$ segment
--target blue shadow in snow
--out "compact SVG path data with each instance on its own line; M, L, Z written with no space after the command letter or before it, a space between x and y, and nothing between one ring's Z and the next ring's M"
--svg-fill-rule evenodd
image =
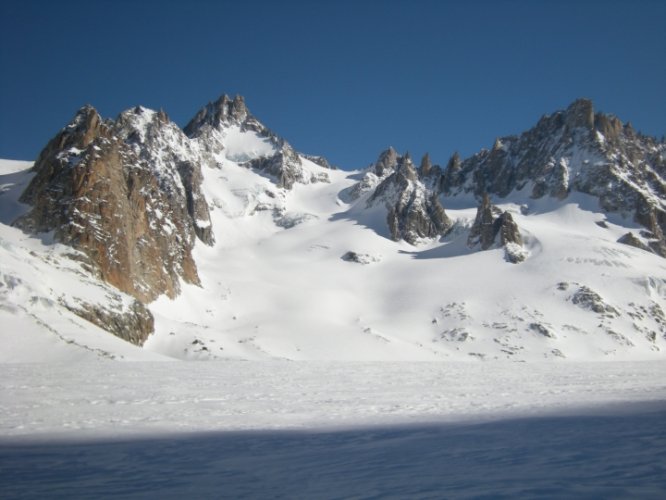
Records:
M441 424L316 431L235 432L107 441L42 443L0 442L0 497L5 498L310 498L518 498L666 498L666 403L661 402L578 415L523 418L468 424Z

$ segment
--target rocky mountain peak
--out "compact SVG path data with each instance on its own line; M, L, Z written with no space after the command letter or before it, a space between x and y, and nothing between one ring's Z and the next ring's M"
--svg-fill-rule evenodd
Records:
M584 128L590 130L594 129L595 117L592 100L581 98L576 100L568 107L564 113L564 120L567 127L571 130L579 128Z
M237 96L232 99L225 94L216 101L208 104L197 113L184 129L186 136L195 141L205 163L212 166L218 166L222 157L270 175L279 187L289 190L296 183L306 184L312 182L325 181L325 176L311 176L303 166L300 154L285 140L272 132L248 111L243 96ZM236 152L234 146L242 143L253 145ZM317 157L317 164L329 164L324 158Z
M378 158L374 165L374 172L379 178L384 177L393 171L394 171L398 164L398 152L391 146L381 153Z
M447 196L471 192L479 199L485 192L502 199L525 188L533 199L548 196L564 200L574 191L598 197L600 207L606 211L631 215L655 237L649 246L660 255L666 244L662 236L666 231L666 145L652 138L638 134L614 116L595 112L589 99L577 99L566 110L542 117L533 128L519 135L499 138L491 150L484 150L461 162L451 160L441 179L440 192Z
M103 122L95 110L87 106L78 113L70 124L60 131L41 153L34 167L36 174L21 197L22 201L31 205L33 209L13 223L29 232L53 231L54 239L80 250L87 258L91 270L106 282L144 302L151 301L163 293L173 297L178 293L181 281L199 283L198 272L191 253L196 237L211 245L213 238L207 206L200 189L202 177L196 155L187 148L188 140L179 128L159 113L139 107L123 112L116 121Z
M228 95L224 94L215 101L209 103L199 111L191 121L185 126L184 130L185 134L191 137L199 134L201 128L207 125L215 129L225 125L236 124L241 124L247 121L251 116L245 104L244 98L238 95L231 99Z
M430 175L432 168L432 163L430 157L428 153L426 153L423 157L420 164L419 169L419 175L423 177L426 177Z
M60 140L57 146L61 148L74 147L81 149L86 148L100 133L100 129L103 125L103 120L95 108L90 105L85 105L79 109L72 120L61 132L58 136Z

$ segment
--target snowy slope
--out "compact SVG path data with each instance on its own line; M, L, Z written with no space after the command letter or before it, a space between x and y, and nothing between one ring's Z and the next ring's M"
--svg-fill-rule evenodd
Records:
M432 360L470 357L536 359L559 357L586 359L660 357L665 344L663 325L655 315L641 313L664 304L666 264L657 256L615 242L633 223L607 219L585 195L570 198L563 204L523 199L523 214L516 203L501 207L511 211L521 227L526 229L530 258L520 267L506 264L501 250L473 254L465 247L465 231L417 248L387 239L382 215L364 210L356 217L337 195L351 184L349 172L331 172L332 184L300 186L285 196L286 213L309 214L304 222L288 229L278 229L262 214L233 217L213 210L214 227L224 228L223 234L242 234L243 245L221 243L212 248L197 247L196 258L203 277L203 288L189 287L174 302L163 298L151 306L158 320L158 330L145 347L179 357L187 350L187 356L206 358L213 357L364 360L393 359ZM619 311L617 315L602 315L572 303L572 296L583 286L599 293L605 303ZM460 209L447 211L460 227L471 224L475 208L459 199ZM346 261L341 258L348 250L370 256L368 266ZM214 189L215 179L206 178L207 189ZM594 223L607 220L605 230Z
M157 360L169 358L141 349L112 335L70 311L91 303L118 313L131 306L134 299L93 278L75 258L76 252L69 247L51 242L48 234L41 239L31 237L8 224L28 208L17 201L18 196L33 175L29 170L33 163L1 160L0 167L0 322L1 362L75 361L97 359Z
M447 237L417 247L388 239L384 209L365 208L367 194L347 205L339 196L359 178L358 172L326 170L302 157L303 167L314 175L326 172L331 183L297 184L290 190L278 189L270 179L227 158L215 167L204 168L203 190L209 202L216 243L212 248L198 243L193 249L203 286L183 285L182 294L172 301L163 296L150 305L157 327L141 351L125 345L112 353L128 357L127 351L183 359L406 360L485 359L635 359L662 358L666 344L663 318L659 313L666 305L666 263L658 256L615 242L636 224L601 212L592 198L581 194L559 201L551 199L534 200L519 192L498 205L511 212L524 234L530 257L519 266L505 263L502 250L473 253L466 246L467 229L474 219L476 200L463 196L446 199L447 213L455 225ZM19 329L24 316L43 310L26 304L26 297L45 297L54 302L61 296L88 294L86 286L103 287L96 279L82 275L68 259L60 269L49 265L47 255L68 250L40 242L7 225L20 209L16 196L30 174L19 170L16 164L3 163L3 184L8 191L2 197L3 276L29 290L20 293L5 283L2 292L4 323ZM59 333L89 329L104 338L103 332L71 318L79 327L61 329ZM349 250L365 256L366 265L342 259ZM5 350L5 358L30 359L30 355ZM587 290L602 301L600 306L584 300ZM58 281L58 287L47 287L39 275ZM58 318L68 315L56 306ZM32 319L34 335L41 335Z

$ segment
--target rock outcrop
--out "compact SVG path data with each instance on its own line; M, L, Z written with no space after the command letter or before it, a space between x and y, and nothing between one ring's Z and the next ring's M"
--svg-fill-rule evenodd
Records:
M603 298L595 291L584 285L580 285L571 297L571 302L581 308L586 309L607 317L616 317L620 315L619 311L611 305L605 302Z
M106 304L90 303L83 301L63 301L61 305L78 316L128 342L141 346L154 330L154 318L146 306L137 300L132 301L128 306L124 304L121 297L110 297Z
M387 220L391 236L395 241L402 239L414 245L424 238L432 238L444 235L451 228L451 222L439 201L437 193L429 189L420 179L417 171L408 155L394 157L394 150L388 150L379 159L376 172L383 174L384 178L367 201L367 207L383 204L388 211Z
M475 220L470 230L467 243L469 247L474 247L478 245L481 250L485 250L489 248L495 243L495 239L498 231L495 223L499 218L498 208L492 206L488 195L484 194L482 201L477 210ZM495 214L493 211L495 208Z
M169 121L164 113L138 108L122 113L116 121L103 121L95 109L87 105L79 111L72 122L59 133L43 150L34 166L35 176L20 200L31 205L32 209L14 224L34 234L53 231L54 239L82 251L89 259L94 272L103 280L147 303L163 293L173 297L179 293L180 279L190 283L199 283L197 268L191 253L196 238L207 244L212 244L213 238L207 204L201 192L201 171L194 152L188 149L188 140L176 125Z
M343 254L341 258L343 261L356 263L364 265L380 262L381 260L381 256L365 253L361 253L353 251L349 251Z
M527 255L523 248L523 240L517 225L508 211L503 212L496 207L492 206L488 195L484 194L468 236L468 247L483 250L501 247L505 248L505 259L513 263L518 263L525 259Z

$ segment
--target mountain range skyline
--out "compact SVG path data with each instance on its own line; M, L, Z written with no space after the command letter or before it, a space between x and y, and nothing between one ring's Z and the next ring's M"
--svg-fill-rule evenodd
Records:
M0 276L7 284L5 321L34 325L35 342L43 340L42 325L61 317L66 323L48 330L63 338L96 326L103 345L111 334L153 352L179 359L426 359L485 357L513 359L661 356L666 320L662 305L666 249L665 142L637 132L630 124L595 110L591 101L578 98L565 109L549 113L519 135L507 136L466 159L454 154L444 166L387 148L369 168L353 171L333 169L324 158L303 154L252 114L242 97L223 96L202 106L184 129L163 112L139 106L124 111L115 119L104 119L93 106L84 106L46 145L35 164L4 162L0 202L3 260L14 263ZM50 277L43 284L33 276L36 271ZM129 351L117 345L107 355ZM27 293L33 298L27 308L22 302Z

